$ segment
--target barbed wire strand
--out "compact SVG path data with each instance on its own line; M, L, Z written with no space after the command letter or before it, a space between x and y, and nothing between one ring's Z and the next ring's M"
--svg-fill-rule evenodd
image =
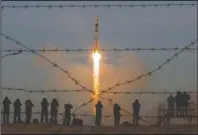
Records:
M95 117L95 115L91 114L75 114L75 116L91 117ZM165 116L153 116L147 115L143 115L139 117L150 118L154 118L163 117ZM112 115L104 115L101 117L106 118L110 118L114 116ZM130 117L133 115L126 115L120 114L121 117ZM36 112L32 112L32 114L41 114L41 112L39 111L34 111ZM58 115L62 116L65 114L63 113L58 113ZM193 117L198 117L198 116L194 115L190 116ZM21 112L21 114L26 114L26 112ZM15 113L13 112L9 112L13 114ZM1 113L4 113L2 110ZM50 113L47 114L50 115ZM72 113L71 115L73 115Z
M21 88L16 88L6 87L2 87L2 90L7 91L19 91L33 93L56 93L54 92L60 93L58 92L63 93L68 93L72 92L71 93L75 92L76 93L86 92L88 91L78 90L70 90L66 89L62 90L54 89L46 89L48 90L42 89L30 89L32 90ZM127 94L125 95L132 94L175 94L178 92L163 91L159 92L155 91L128 91L122 92L124 91L111 92L99 91L101 92L105 92L107 95L107 93L116 95L117 94ZM188 91L189 94L197 94L198 92L198 91Z
M128 80L124 82L120 83L117 83L117 84L113 86L108 88L108 89L104 91L99 93L98 95L102 95L102 94L111 90L115 88L115 87L119 87L119 86L132 83L143 78L143 77L150 76L155 72L161 69L162 69L162 67L171 61L180 54L185 51L185 49L189 48L197 42L197 38L196 40L192 42L188 45L182 50L177 53L176 53L171 57L168 59L163 63L159 66L153 70L151 71L136 77L136 78L132 80ZM81 106L77 107L75 111L76 111L92 102L94 100L92 99L87 102L82 104Z
M115 52L121 52L125 51L123 52L136 51L166 51L164 52L169 51L174 51L181 50L184 48L173 47L175 48L121 48L123 49L118 48L114 48L106 49L101 48L97 51L104 52L110 52L108 51ZM59 48L53 49L47 49L43 48L45 49L31 49L34 50L36 52L93 52L94 49L57 49ZM32 52L31 50L17 49L6 49L4 50L0 50L0 51L5 52ZM185 49L191 51L195 50L196 52L198 49L198 48L187 48L189 49Z
M1 57L2 58L13 55L17 55L22 53L22 51L16 51L18 52L9 53Z
M53 5L38 5L40 4L32 5L27 5L29 4L23 5L2 5L2 9L10 8L17 9L22 8L26 9L31 8L38 8L36 9L43 8L50 8L48 9L55 8L61 8L59 9L68 8L111 8L115 7L120 8L144 8L151 7L155 8L162 7L184 7L182 6L189 7L193 7L198 5L197 3L179 3L175 4L171 3L166 3L168 4L91 4L93 5L87 4L80 4L82 5L75 4L63 5L65 4Z

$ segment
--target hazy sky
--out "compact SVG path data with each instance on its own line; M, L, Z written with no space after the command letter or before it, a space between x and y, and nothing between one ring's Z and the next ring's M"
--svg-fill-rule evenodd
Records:
M38 9L5 9L3 12L2 22L3 32L24 44L32 49L51 48L57 48L64 49L69 48L73 49L82 48L93 48L94 42L94 22L95 16L99 16L99 43L102 48L150 48L154 47L158 48L167 47L184 47L197 38L197 7L163 7L161 8L75 8L57 9L59 8L49 9L44 8ZM31 53L25 53L15 56L10 56L3 59L3 87L14 87L33 89L78 89L79 87L74 85L62 72L54 68L48 63ZM179 56L153 75L131 84L117 88L113 91L171 91L184 90L188 89L193 91L197 91L197 51L186 51ZM153 52L149 51L134 52L108 52L102 53L101 66L101 88L106 88L122 81L131 80L135 77L151 70L164 62L168 58L174 55L178 51L168 51L170 52L157 51ZM59 53L55 52L49 53L42 53L46 56L69 71L72 75L84 85L91 89L93 84L92 79L92 63L91 54L84 52L71 52L67 53L63 52ZM152 95L113 95L107 94L106 97L113 98L125 108L131 111L131 105L135 98L138 98L142 104L143 111L141 111L142 115L156 111L157 102L166 100L167 96ZM89 99L91 93L71 93L45 94L51 102L52 96L57 97L62 104L69 102L76 107ZM27 98L31 98L36 106L35 111L40 109L39 103L44 94L35 93L31 94L20 92L4 92L2 93L14 100L19 96L23 103ZM154 2L47 2L54 4L124 4L165 3L178 3L176 2L159 2ZM22 48L15 45L13 42L3 39L3 49L11 49ZM48 4L45 2L2 2L5 4ZM108 103L104 101L106 109L105 114L113 112L109 107ZM91 107L90 105L81 110L81 112L86 112L90 111ZM63 106L61 106L59 111L63 112ZM197 45L192 46L197 48Z

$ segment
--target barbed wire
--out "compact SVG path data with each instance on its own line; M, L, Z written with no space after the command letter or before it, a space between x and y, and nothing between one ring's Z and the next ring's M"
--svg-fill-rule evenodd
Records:
M73 115L77 116L90 117L95 117L95 115L91 114L70 114ZM154 118L163 117L165 116L157 116L153 115L155 116L146 115L143 115L139 117L150 118ZM115 116L113 115L104 115L101 117L106 118L110 118ZM121 117L132 117L132 115L126 115L120 114ZM41 114L41 112L39 111L34 111L36 112L32 112L32 114ZM63 116L65 114L63 113L58 113L59 116ZM198 116L194 115L190 116L195 118L196 117L198 117ZM25 112L21 112L21 114L27 114ZM13 114L15 112L9 112ZM2 110L1 113L4 113ZM50 113L47 114L50 115Z
M36 89L38 90L33 89L29 90L30 89L18 88L2 87L2 90L7 91L20 91L24 92L37 93L52 93L56 92L67 93L73 92L71 93L76 92L74 93L78 92L76 93L81 92L86 92L88 91L78 90L74 90L62 89L64 90L53 89L49 90L51 89L43 90L45 89ZM131 94L175 94L178 92L174 92L162 91L164 92L160 91L162 92L152 91L144 91L146 92L140 91L141 92L136 91L128 92L130 91L124 92L122 91L112 92L98 91L100 92L98 93L103 92L111 94L128 94L126 95ZM197 94L198 92L198 91L188 91L189 94Z
M16 51L18 52L9 53L3 56L0 57L2 58L13 55L17 55L22 53L22 51Z
M53 67L57 68L63 72L65 74L66 74L69 79L77 85L81 87L79 88L82 88L82 90L87 91L93 94L94 96L94 92L91 90L90 90L81 84L80 84L78 80L71 76L71 74L66 70L61 67L57 64L53 62L46 57L42 55L41 54L36 52L23 44L18 41L17 41L9 36L5 35L6 34L1 33L2 36L8 40L13 41L11 42L17 43L15 44L23 47L29 50L34 54L37 55L46 61L53 65ZM104 99L109 101L110 99L107 98L102 96L98 96L102 99Z
M120 52L127 51L125 52L132 51L174 51L181 50L184 48L173 47L175 48L125 48L121 49L117 48L107 49L98 49L98 51L103 52L110 52L108 51L115 52ZM93 49L61 49L55 48L57 49L31 49L34 50L36 52L93 52ZM0 50L0 51L5 52L14 52L18 51L19 52L33 52L29 50L19 49L6 49L4 50ZM195 50L196 52L198 49L198 48L187 48L189 49L185 49L191 51Z
M32 5L2 5L2 9L9 8L15 9L20 8L28 9L29 8L38 8L36 9L43 8L50 8L48 9L55 8L61 8L59 9L68 8L117 8L115 7L120 8L146 8L151 7L155 8L162 7L184 7L182 6L189 7L193 7L198 5L197 3L174 3L176 4L170 3L166 4L79 4L81 5L76 4L72 4L66 5L62 4L56 5L38 5L40 4Z
M186 50L188 48L189 48L197 42L197 38L196 40L192 42L188 45L182 49L182 50L177 53L176 53L171 57L168 59L163 63L159 66L153 70L150 71L146 73L136 77L136 78L132 80L128 80L124 82L118 83L115 85L111 87L110 87L106 90L98 94L98 96L102 95L102 94L107 92L110 91L115 88L123 85L132 83L143 78L147 76L150 76L155 72L161 69L162 69L162 67L168 63L169 63L180 54ZM75 111L76 111L92 102L94 99L91 99L87 102L82 104L81 106L77 107ZM112 102L112 100L109 100L109 102Z

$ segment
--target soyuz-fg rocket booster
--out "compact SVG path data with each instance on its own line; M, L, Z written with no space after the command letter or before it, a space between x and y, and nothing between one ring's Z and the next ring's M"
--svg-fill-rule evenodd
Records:
M98 16L96 16L95 23L95 46L94 51L98 51L99 47L98 46Z

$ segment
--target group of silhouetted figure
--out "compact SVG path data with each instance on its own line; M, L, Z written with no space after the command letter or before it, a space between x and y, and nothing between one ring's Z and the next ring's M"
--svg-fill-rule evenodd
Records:
M6 98L3 101L3 123L5 124L9 124L10 108L10 104L12 104L8 97L4 97ZM41 103L41 117L40 122L43 123L48 123L48 111L49 103L46 98L43 98L42 102ZM30 124L31 123L32 115L32 109L34 106L34 105L30 99L29 99L25 101L25 122L26 124ZM21 107L22 105L20 99L15 99L17 100L13 103L14 111L14 118L13 122L15 123L17 122L21 122ZM64 110L65 108L64 115L63 124L67 126L69 126L71 121L71 115L72 115L71 111L73 107L74 106L69 103L64 105ZM51 123L57 123L58 108L59 104L57 100L54 98L51 103ZM95 106L96 111L95 120L95 125L100 127L101 123L103 106L101 102L99 100ZM138 100L134 100L136 101L132 104L133 112L133 124L139 125L138 124L140 108L140 104ZM120 122L121 112L120 114L121 108L116 102L113 107L114 117L114 124L115 126L119 124ZM75 117L75 115L72 116Z
M133 112L133 124L134 124L138 125L139 115L140 108L140 104L138 100L136 99L134 103L132 104ZM96 126L100 126L102 117L102 112L103 106L101 102L102 101L97 101L99 102L95 105L96 111L96 115L95 124ZM120 114L121 109L120 105L116 103L115 103L113 107L114 117L114 124L115 126L119 124L120 122L121 112Z
M4 108L3 115L3 120L4 124L9 124L10 107L11 106L9 105L13 103L8 99L8 97L5 97L4 101L3 99L3 110ZM40 122L43 123L48 123L48 111L49 103L46 98L43 98L42 102L41 103L41 118ZM22 105L20 99L16 99L16 100L13 104L14 110L14 117L13 121L14 123L19 122L21 122L21 107ZM32 113L32 109L34 105L30 99L29 99L25 101L25 110L26 122L27 124L31 123ZM57 100L54 98L51 103L51 122L56 123L57 123L58 108L59 104ZM69 125L71 117L71 109L74 107L70 104L65 104L65 114L64 123L67 125Z
M183 93L179 91L175 96L174 98L172 94L168 97L167 101L168 103L168 114L170 115L174 115L178 116L179 115L188 115L188 100L190 100L190 95L186 92L184 91ZM177 111L174 111L175 110Z

